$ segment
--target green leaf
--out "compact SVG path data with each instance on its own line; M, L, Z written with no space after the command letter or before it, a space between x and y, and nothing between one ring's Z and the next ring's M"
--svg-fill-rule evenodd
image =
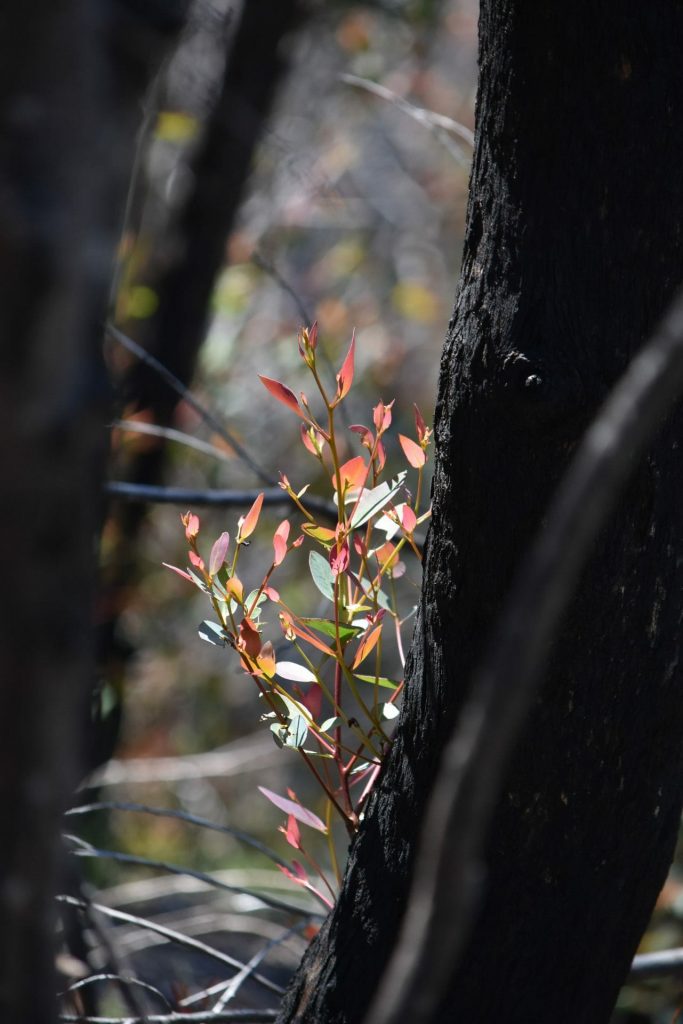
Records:
M338 716L334 716L325 720L320 726L320 730L324 733L328 732L332 728L340 723L340 720Z
M315 551L311 551L309 555L309 567L312 579L315 585L322 595L328 599L334 602L334 576L328 561L323 555Z
M303 618L301 621L311 628L330 637L336 638L336 626L333 620L314 618ZM340 624L339 629L339 634L342 641L350 640L361 632L361 629L353 625L346 625Z
M394 704L387 702L382 705L382 712L385 719L392 720L398 717L399 713L399 708Z
M356 528L363 525L371 518L388 504L402 488L408 472L403 470L392 483L384 482L367 492L359 502L351 520L351 527Z
M219 624L205 619L198 628L199 637L212 645L224 647L226 644L226 637L223 627Z
M393 690L395 690L399 684L385 677L380 677L378 678L373 675L363 675L355 674L355 678L361 681Z

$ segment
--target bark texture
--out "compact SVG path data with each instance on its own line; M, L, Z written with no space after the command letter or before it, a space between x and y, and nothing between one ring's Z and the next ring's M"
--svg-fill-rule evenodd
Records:
M483 0L480 19L480 70L476 142L461 285L443 356L437 412L434 515L426 559L422 606L412 650L399 736L351 856L339 905L311 947L283 1005L281 1021L360 1023L391 949L405 902L420 818L445 738L449 733L508 587L572 450L603 397L646 339L683 278L683 182L677 172L683 153L677 126L683 116L683 74L678 56L683 38L683 4L580 3L558 9L533 0ZM605 1024L671 860L683 800L680 640L683 585L680 442L683 423L678 409L635 476L600 542L553 648L542 692L511 765L489 835L486 878L477 925L435 1022Z

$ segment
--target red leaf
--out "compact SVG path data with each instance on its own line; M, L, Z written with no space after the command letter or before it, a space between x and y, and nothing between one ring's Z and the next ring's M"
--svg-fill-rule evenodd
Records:
M305 694L300 693L299 698L300 702L310 713L312 718L316 721L319 717L322 709L322 699L323 695L321 686L317 683L312 683Z
M243 541L251 535L256 527L259 518L264 497L264 493L260 493L257 497L248 513L245 517L241 517L238 522L238 542Z
M297 636L326 655L330 656L334 656L334 651L314 634L304 629L297 624L287 615L281 613L279 617L282 630L287 638L291 641Z
M245 617L239 627L240 640L239 641L240 645L250 658L256 659L261 651L261 641L259 632L249 618Z
M169 568L180 576L186 579L190 582L194 582L192 578L188 573L183 570L168 563L162 563L163 566Z
M399 441L408 462L414 468L419 469L425 465L426 459L426 455L422 448L417 443L403 435L399 434Z
M348 393L352 385L354 373L355 335L354 331L348 352L341 369L337 377L338 388L337 389L337 402L342 400Z
M376 470L378 474L381 473L386 462L386 451L382 442L378 440L376 455Z
M209 567L209 572L211 576L215 576L220 570L224 564L229 544L230 538L228 532L223 532L215 542L211 549Z
M349 460L340 467L340 472L342 492L350 488L360 487L364 484L368 472L368 468L362 456L358 456Z
M274 555L274 565L277 566L283 562L287 552L287 540L290 530L290 524L288 520L284 520L278 527L273 537Z
M382 629L382 624L374 628L361 640L352 664L352 668L357 668L362 662L372 651L378 643Z
M262 375L258 376L271 395L281 402L302 418L304 418L297 399L293 392L285 385L278 381Z
M268 586L264 588L264 592L270 600L274 602L278 602L280 597L279 592L273 588Z

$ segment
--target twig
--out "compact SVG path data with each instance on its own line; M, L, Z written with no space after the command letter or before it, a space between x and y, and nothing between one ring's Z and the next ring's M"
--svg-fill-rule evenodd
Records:
M279 761L281 755L266 733L255 733L220 748L199 754L150 758L113 759L86 779L80 788L84 789L156 782L174 782L196 778L231 777L261 769L265 765Z
M448 150L461 164L468 165L470 160L465 157L462 149L449 138L449 134L456 135L470 146L474 146L474 132L462 124L449 117L418 107L384 86L352 74L344 73L339 76L343 82L366 91L389 102L423 126L433 131Z
M198 401L185 385L155 357L109 322L106 326L106 332L110 337L153 369L201 418L208 426L230 446L245 465L264 483L270 486L275 485L276 481L269 473L258 464L234 436L202 403Z
M236 995L241 987L254 972L270 951L280 945L293 935L301 931L305 925L300 923L288 929L280 936L267 942L264 946L253 955L242 970L227 984L213 1008L214 1013L222 1011L225 1007Z
M63 998L78 990L93 984L112 981L118 984L128 986L137 986L157 997L170 1011L174 1010L165 995L156 987L133 976L127 976L111 973L98 973L87 977L72 984L63 992L59 993L59 997Z
M116 420L111 423L112 427L128 433L135 433L157 437L173 441L225 462L231 462L232 458L218 447L177 429L164 427L151 423L129 420Z
M225 891L249 896L274 909L307 917L311 916L310 911L294 903L247 888L232 885L201 871L163 861L106 849L100 849L77 840L80 848L69 851L75 856L98 859L113 860L117 862L149 867L172 874L196 879L211 887Z
M117 983L124 1001L133 1014L144 1015L145 1007L139 998L139 994L133 985L131 985L123 974L118 954L115 948L111 937L104 922L98 919L97 913L98 907L92 900L83 882L80 887L80 902L100 945L106 956L111 971L118 979Z
M669 950L640 954L634 957L628 978L635 980L643 980L683 973L683 948L674 948Z
M88 814L99 811L120 811L145 814L158 817L179 820L209 830L228 835L254 848L277 864L288 867L288 863L261 841L239 829L226 825L222 825L180 810L169 808L160 808L134 802L112 801L100 801L71 808L65 813L66 817Z
M275 1009L270 1010L241 1009L224 1011L214 1014L208 1011L185 1013L154 1014L141 1017L98 1017L68 1014L60 1014L57 1019L64 1024L215 1024L263 1024L276 1020L279 1011Z
M293 301L296 307L298 313L304 325L311 326L313 322L313 318L300 296L293 287L283 276L277 268L260 252L254 252L252 256L252 263L257 267L272 278L280 287Z
M161 504L176 504L184 506L233 507L248 507L261 492L256 489L235 490L229 489L194 489L138 484L110 480L105 486L108 494L132 501L149 502ZM337 522L337 511L333 504L320 497L306 494L306 507L331 521ZM290 504L291 500L280 487L264 489L264 506L280 506Z
M240 971L245 967L244 963L217 949L199 940L176 931L153 921L99 904L66 895L57 895L57 900L87 911L90 906L107 917L127 923L155 933L174 943L201 953L236 970ZM284 989L261 974L254 974L254 978L264 987L279 995L284 994ZM142 1019L152 1020L150 1017Z
M683 390L683 296L681 292L655 335L631 363L586 434L550 506L546 523L523 562L484 662L474 680L471 694L445 750L426 814L407 910L399 939L367 1019L367 1024L418 1024L430 1020L469 933L479 891L483 838L500 791L502 774L538 688L550 640L571 597L596 535L604 524L632 470Z

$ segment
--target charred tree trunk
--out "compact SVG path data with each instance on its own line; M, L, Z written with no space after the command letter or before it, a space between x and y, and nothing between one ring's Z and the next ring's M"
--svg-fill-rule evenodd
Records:
M93 123L93 25L81 0L57 4L44 0L26 8L7 4L0 16L0 343L0 498L4 512L2 627L0 631L0 789L4 827L0 853L0 1018L8 1024L50 1024L55 1018L55 895L61 875L60 817L80 776L83 724L93 672L91 636L96 514L100 502L104 447L104 375L91 327L88 257L98 242L90 220L100 176L89 143Z
M421 611L413 645L399 735L351 856L339 904L308 953L283 1005L281 1021L360 1024L394 943L405 902L421 816L442 750L512 579L578 439L611 386L646 339L683 278L683 181L678 174L683 148L677 126L683 116L683 6L663 3L553 6L519 0L483 0L480 19L480 70L476 143L461 283L443 357L436 419L437 461ZM595 552L553 648L543 688L511 764L487 841L486 876L476 926L435 1021L605 1024L672 858L683 798L680 639L683 585L680 440L683 425L680 407L635 475Z
M79 0L39 0L28 7L9 2L0 11L0 500L4 513L2 624L0 630L0 795L4 827L0 853L0 1017L5 1024L50 1024L56 1018L55 893L64 885L61 834L62 814L83 774L94 673L93 629L98 527L101 519L109 392L101 351L107 279L115 251L110 209L123 194L120 168L134 141L130 123L113 101L133 88L125 48L141 45L148 61L180 23L183 0L160 4L129 0L94 4Z

